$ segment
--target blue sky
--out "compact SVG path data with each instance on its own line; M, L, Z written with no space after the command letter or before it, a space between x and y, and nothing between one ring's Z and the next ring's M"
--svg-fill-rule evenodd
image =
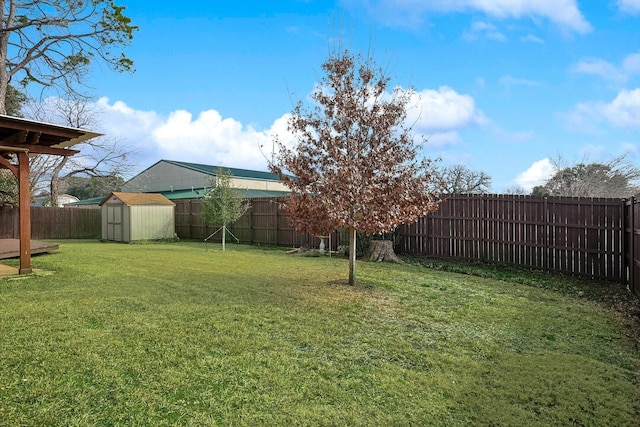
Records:
M394 84L415 88L421 113L413 129L429 139L422 154L432 158L442 158L444 164L463 164L491 175L493 192L503 192L517 185L529 189L550 173L553 160L561 156L570 162L604 161L625 153L637 164L640 159L640 0L397 0L167 1L119 0L139 30L126 54L135 61L136 74L120 74L96 67L89 82L101 112L101 130L120 139L138 152L134 157L139 172L162 158L266 171L266 161L261 151L270 151L272 134L286 132L286 117L297 100L305 100L323 74L320 67L339 38L353 53L372 51L377 63L386 69Z

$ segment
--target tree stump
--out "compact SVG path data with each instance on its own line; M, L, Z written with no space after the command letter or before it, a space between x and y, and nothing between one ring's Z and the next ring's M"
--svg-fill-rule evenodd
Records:
M370 245L366 256L367 260L380 262L384 261L387 262L391 262L404 263L395 253L393 247L393 242L389 240L374 240L369 243Z

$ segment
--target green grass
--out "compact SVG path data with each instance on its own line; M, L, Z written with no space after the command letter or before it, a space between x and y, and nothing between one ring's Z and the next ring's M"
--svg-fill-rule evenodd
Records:
M640 418L640 352L630 324L616 309L573 289L584 282L525 272L489 277L452 272L420 262L402 265L358 263L359 286L346 286L348 267L345 259L289 256L282 250L229 245L223 254L216 245L189 242L136 245L61 241L58 252L33 258L32 267L54 273L0 280L0 425L128 426L279 425L443 425L547 426L551 425L634 426Z

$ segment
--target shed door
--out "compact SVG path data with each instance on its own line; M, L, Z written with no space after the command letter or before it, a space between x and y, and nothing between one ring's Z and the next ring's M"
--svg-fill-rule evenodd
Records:
M107 204L107 240L114 241L122 241L122 205L111 205Z

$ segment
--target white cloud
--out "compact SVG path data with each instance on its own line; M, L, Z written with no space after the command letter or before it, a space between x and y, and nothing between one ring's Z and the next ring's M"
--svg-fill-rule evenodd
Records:
M540 44L544 44L545 42L543 39L537 36L530 34L521 38L521 41L528 42L536 43Z
M621 12L631 14L635 14L640 13L640 0L618 0L617 3L619 8Z
M162 159L183 161L258 170L267 170L267 165L275 146L273 142L276 136L286 147L292 147L296 142L287 129L288 114L284 114L275 120L268 129L259 130L231 118L225 118L216 110L203 111L196 115L184 110L175 110L165 117L153 111L137 110L121 101L111 101L106 97L98 100L95 105L100 115L100 126L96 130L121 140L132 151L137 153L132 157L137 164L136 170L141 170ZM457 131L470 126L482 125L488 121L477 108L471 96L458 93L450 87L442 87L437 90L425 90L418 92L411 102L414 107L409 112L407 124L413 126L416 133L427 137L429 146L436 147L456 144L462 140Z
M162 123L162 119L158 114L153 111L146 111L136 110L130 107L121 101L117 101L110 105L108 98L102 97L96 103L96 108L99 113L99 131L110 134L121 139L128 140L133 144L142 144L142 148L144 148L153 129Z
M635 129L640 128L640 88L632 90L623 90L619 92L615 99L608 103L602 102L586 102L577 104L572 111L564 115L569 127L579 130L593 131L598 122L605 122L614 127L628 129Z
M427 137L427 141L426 145L431 148L448 146L455 145L461 142L462 139L458 132L452 131L442 132L435 133Z
M623 83L627 81L627 75L621 70L607 61L600 59L589 59L580 62L573 67L574 72L597 75L606 81L611 81L617 83Z
M485 38L491 40L502 42L507 40L506 36L498 30L496 26L490 23L485 22L481 21L476 21L472 23L471 28L463 33L463 38L470 40L475 40L479 38Z
M640 89L636 89L631 91L626 90L622 90L612 102L602 105L601 110L605 119L614 126L625 128L640 128Z
M604 80L619 84L624 84L635 74L640 74L640 53L635 53L627 56L622 60L619 66L614 65L609 62L599 58L594 58L586 59L580 62L573 67L573 71L587 74L591 74L599 76Z
M176 111L170 114L167 120L160 126L153 130L152 136L163 154L173 159L186 157L193 162L197 159L200 163L252 169L265 169L266 161L260 148L269 142L268 132L261 132L230 118L223 118L216 110L209 110L200 113L197 118L193 118L192 114L186 111Z
M443 85L437 90L427 89L416 93L416 98L409 104L416 106L408 111L408 123L415 123L414 127L416 131L427 135L440 132L447 132L474 125L482 125L488 121L481 112L476 108L474 99L470 95L460 94L451 88Z
M632 73L640 73L640 53L636 53L627 56L622 63L622 68L625 72Z
M479 12L496 19L520 19L527 18L548 20L566 31L583 34L592 31L591 25L584 17L578 8L576 0L446 0L379 0L375 1L353 0L343 0L343 2L353 4L355 3L365 8L378 19L391 25L414 27L421 24L427 14L435 12L444 13L450 13L454 12L469 13Z
M260 170L267 170L267 157L271 156L273 135L277 133L281 135L284 143L290 145L291 141L286 130L286 115L277 119L268 130L259 131L232 118L224 118L215 110L202 111L196 118L189 111L177 110L164 117L152 111L143 111L137 110L119 101L112 103L106 98L102 98L95 104L101 111L101 131L125 141L131 148L137 150L138 169L143 169L162 159L175 160L232 167Z
M552 162L548 157L535 162L526 170L518 175L515 181L515 183L530 192L535 186L544 184L544 183L556 170Z
M587 144L580 148L578 152L579 156L579 162L585 163L609 161L610 160L620 156L628 156L632 158L636 157L638 150L638 145L633 143L625 142L619 142L616 148L615 144L610 141L607 145L603 145Z

